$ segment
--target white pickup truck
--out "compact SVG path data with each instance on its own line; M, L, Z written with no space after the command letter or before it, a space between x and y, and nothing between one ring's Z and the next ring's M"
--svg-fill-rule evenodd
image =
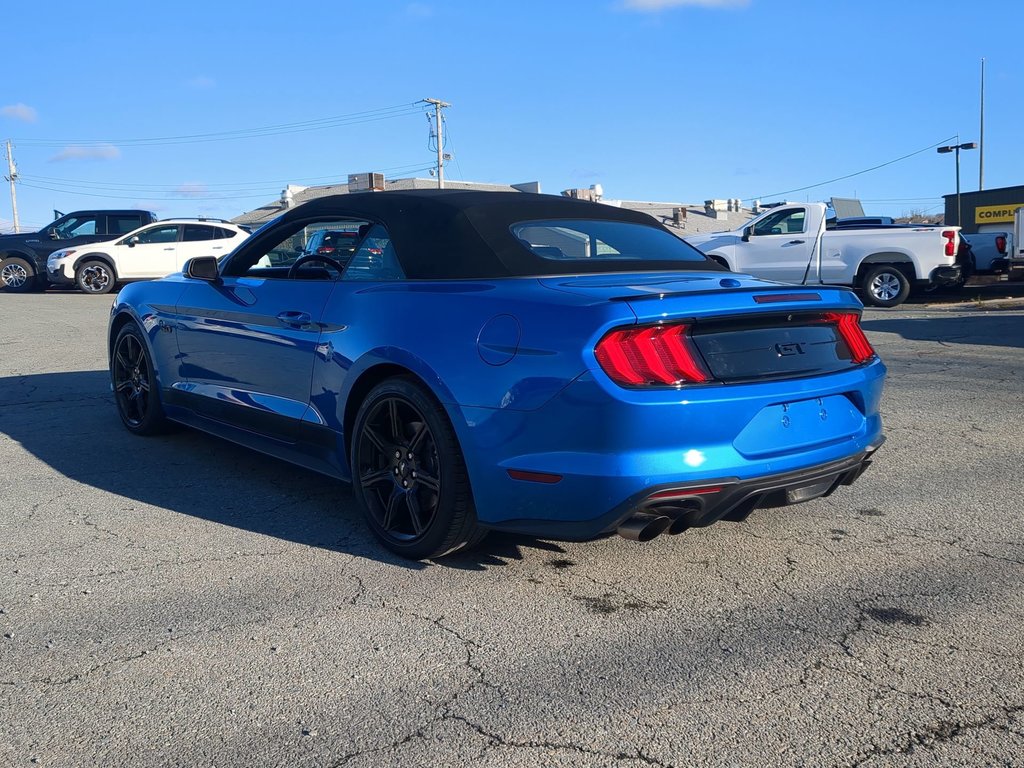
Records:
M826 206L822 203L776 205L738 230L685 237L687 242L733 271L787 283L844 285L861 289L867 303L884 307L897 306L909 296L912 287L957 286L963 283L963 267L956 261L959 248L959 227L940 227L930 226L877 229L871 227L829 230L826 226Z

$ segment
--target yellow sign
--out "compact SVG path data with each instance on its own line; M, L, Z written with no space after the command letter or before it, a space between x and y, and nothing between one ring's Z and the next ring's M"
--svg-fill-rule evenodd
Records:
M1024 207L1024 203L1017 203L1008 205L980 206L975 209L975 223L979 224L1009 222L1013 222L1015 211L1019 208Z

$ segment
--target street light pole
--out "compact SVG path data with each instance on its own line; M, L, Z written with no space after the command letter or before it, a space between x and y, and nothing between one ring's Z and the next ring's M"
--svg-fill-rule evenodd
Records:
M955 149L956 181L957 220L956 225L961 226L962 219L961 204L960 173L960 145L957 145Z
M956 165L956 203L957 215L956 226L962 226L961 207L960 163L960 149L967 150L978 148L978 142L966 142L953 145L944 146L936 148L938 153L955 153ZM956 139L959 140L959 135Z

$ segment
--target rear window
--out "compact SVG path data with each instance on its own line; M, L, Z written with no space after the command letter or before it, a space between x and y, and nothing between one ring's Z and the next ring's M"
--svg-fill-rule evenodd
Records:
M182 240L188 242L208 240L213 239L214 227L199 225L185 225Z
M113 235L117 235L126 234L141 226L143 222L141 216L123 215L107 215L108 234Z
M574 262L691 262L706 263L707 259L701 252L669 233L654 227L629 222L596 220L549 220L520 222L512 225L511 232L523 245L536 255L551 261Z

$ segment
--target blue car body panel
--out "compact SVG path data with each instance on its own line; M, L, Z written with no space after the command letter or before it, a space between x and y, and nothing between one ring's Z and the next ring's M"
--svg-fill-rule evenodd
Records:
M225 277L219 284L175 276L123 288L112 309L111 338L123 322L135 322L146 331L165 408L170 418L342 479L350 480L348 431L359 402L352 396L379 373L413 375L443 405L458 438L468 470L478 521L486 526L583 538L608 532L647 489L708 481L743 482L869 455L882 441L879 405L886 368L879 359L822 375L736 383L629 389L612 382L595 358L595 345L610 329L668 319L694 321L806 311L860 311L860 302L846 289L821 287L782 289L779 285L737 274L676 272L378 282ZM559 476L558 482L541 483L512 479L509 469ZM760 305L754 297L779 292L780 300Z

